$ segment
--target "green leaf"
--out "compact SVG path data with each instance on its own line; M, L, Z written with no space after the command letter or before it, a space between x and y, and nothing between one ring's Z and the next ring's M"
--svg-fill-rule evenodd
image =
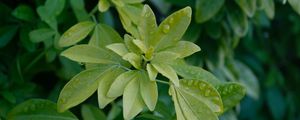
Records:
M111 50L117 54L121 56L123 56L127 54L128 52L129 54L129 52L126 47L124 43L115 43L108 45L105 47Z
M123 96L123 116L125 120L128 120L133 118L139 113L143 110L144 105L143 100L140 93L140 85L138 79L133 79L135 80L131 80L127 86L125 88Z
M146 67L146 69L148 73L148 75L151 81L155 81L157 76L158 72L151 64L147 64Z
M114 104L112 104L112 107L109 112L107 116L107 120L114 120L121 114L122 110L118 105Z
M225 0L196 0L196 5L195 3L196 9L196 20L198 23L202 23L207 21L216 15L220 9L221 9L225 2Z
M148 52L147 51L147 48L143 41L136 39L135 38L132 42L144 53Z
M124 39L124 40L126 46L129 50L130 51L135 53L138 54L142 53L140 49L133 43L134 38L129 35L125 34Z
M18 27L14 25L6 25L8 26L4 26L0 28L0 48L1 48L5 46L12 40L15 35L17 31Z
M275 120L279 120L284 119L285 116L288 108L287 109L287 104L290 104L288 103L286 98L282 92L279 88L274 86L275 87L268 88L266 92L266 99L268 102L267 104L272 115Z
M146 0L121 0L125 3L132 4L139 3L141 3Z
M94 63L111 64L117 64L119 58L115 55L108 52L110 51L105 50L105 49L92 46L88 45L77 45L72 47L68 49L67 49L61 53L61 55L66 57L74 61L88 63Z
M182 58L192 55L192 54L201 50L199 46L198 46L192 42L186 41L179 41L175 46L167 49L164 51L169 51L175 53L179 55L179 58Z
M300 1L298 0L288 0L289 3L294 10L300 15Z
M246 15L242 13L242 11L231 8L228 8L227 17L229 24L233 30L235 35L239 36L237 37L242 37L246 35L248 31L248 19Z
M89 16L85 8L84 0L71 0L70 3L70 4L75 15L78 21L84 21L89 19Z
M98 6L98 10L101 12L104 12L108 10L111 5L110 4L108 0L99 0Z
M30 40L35 43L42 42L49 39L53 38L55 34L55 31L51 29L47 28L42 28L34 30L29 33Z
M248 67L244 64L238 61L235 61L235 66L239 72L239 76L240 76L239 80L241 84L245 87L247 91L246 90L247 95L251 96L252 98L257 99L259 98L260 91L259 84L258 80L255 75L249 67Z
M244 13L246 13L248 17L252 17L256 11L256 0L235 0L236 4L237 3ZM238 11L237 9L236 11Z
M169 63L177 59L178 57L179 59L179 55L174 52L164 51L160 52L159 52L155 54L154 55L153 60L152 58L151 63Z
M240 84L231 82L232 83L225 83L221 85L218 86L217 89L221 96L223 102L224 108L224 112L232 108L238 104L239 104L239 103L245 95L246 91L246 89L241 85Z
M29 22L33 21L35 17L34 12L32 9L32 8L27 5L22 5L22 4L18 6L16 6L18 7L14 9L12 13L13 16L21 20L23 20Z
M91 105L82 105L81 109L81 113L83 120L106 120L106 115L100 110L98 110L100 109Z
M179 41L184 34L184 33L187 29L189 24L190 24L192 11L190 7L186 7L176 12L169 16L160 24L158 29L156 33L154 38L150 40L150 45L154 47L156 51L159 51L171 46L176 45L177 41Z
M115 81L114 81L110 87L110 89L108 91L107 96L110 97L118 97L122 95L127 84L134 79L136 79L138 71L134 70L130 70L130 71L125 72L118 76Z
M46 0L45 5L46 10L48 13L48 15L53 16L57 16L63 11L65 4L66 0Z
M115 99L117 98L115 97L108 97L107 94L110 88L110 87L117 77L121 74L125 72L125 70L124 69L119 67L115 67L115 68L110 69L106 71L103 75L104 76L99 77L100 83L99 81L98 92L97 90L98 94L98 103L100 108L103 108L109 103Z
M216 114L204 103L200 100L193 96L189 94L188 94L180 89L173 86L170 86L169 92L172 96L172 98L174 102L176 114L178 120L203 120L201 119L210 120L218 120L218 118Z
M142 12L141 17L138 24L138 28L140 36L142 41L144 41L145 44L148 49L149 47L150 41L154 35L157 29L157 25L155 16L153 12L149 6L148 5L144 5L143 11Z
M94 32L92 36L90 42L89 40L89 45L91 45L104 48L105 47L108 45L112 44L113 43L119 43L123 42L123 40L117 32L111 27L107 25L103 24L97 24L94 30Z
M177 75L175 71L172 67L167 64L160 64L156 63L151 65L160 73L164 76L168 78L175 86L179 86L179 80Z
M137 69L141 69L142 65L141 67L142 59L142 57L137 54L130 52L132 53L129 53L125 54L122 58L130 63Z
M171 65L172 67L176 72L179 75L186 79L197 79L205 81L213 85L214 86L221 84L221 81L220 81L211 73L199 67L189 65L185 63L183 62L185 61L176 61Z
M15 107L8 113L7 118L9 120L29 120L27 119L34 120L78 120L75 115L68 111L62 113L58 113L57 111L56 104L51 101L47 100L39 99L30 99L32 100L28 100L20 104Z
M46 22L52 29L57 30L57 21L55 16L50 14L47 10L45 6L40 6L37 8L37 12L40 17L42 21Z
M151 81L146 71L140 71L140 76L139 76L141 96L142 96L144 102L151 112L152 111L156 108L155 107L158 99L158 90L157 86L156 81Z
M179 89L186 94L188 94L201 101L207 105L212 111L219 114L223 112L223 105L221 97L217 90L211 85L208 83L204 81L200 80L192 80L182 79L184 80L180 80L180 87Z
M62 47L65 47L73 45L82 40L92 31L95 25L95 23L88 21L84 21L86 22L82 22L78 23L67 30L61 37L59 41L59 45Z
M116 7L119 14L120 19L123 26L126 31L136 38L140 38L137 26L141 13L143 8L141 7L144 7L139 4L128 4L121 7Z
M273 19L275 15L275 5L274 0L262 0L265 12L269 19Z
M70 108L79 104L85 100L89 97L97 90L99 81L101 79L98 79L103 73L106 70L103 68L96 68L92 69L89 69L81 72L75 76L65 85L60 94L58 100L58 111L64 111Z

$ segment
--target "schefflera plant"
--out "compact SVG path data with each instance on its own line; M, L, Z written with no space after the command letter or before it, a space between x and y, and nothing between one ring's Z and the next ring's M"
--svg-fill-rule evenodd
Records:
M210 73L198 67L188 65L184 62L184 58L196 52L200 51L200 47L191 42L180 40L190 23L192 12L190 7L184 8L174 13L168 17L158 26L153 12L149 6L145 5L140 15L136 29L137 33L132 36L128 34L124 35L124 40L120 40L120 36L109 27L101 25L96 25L93 36L88 44L76 45L64 51L62 55L72 60L85 64L86 69L74 77L65 85L60 94L58 101L58 111L64 111L77 105L85 100L97 90L99 107L103 108L110 102L123 95L123 113L124 119L132 119L146 107L151 111L154 111L158 98L158 93L157 82L170 85L169 93L173 99L178 120L218 119L218 115L235 106L243 97L245 93L245 89L240 85L236 83L222 83ZM73 33L76 26L69 29L62 37L60 42L62 46L68 46L77 42L86 37L95 25L89 22L86 32L81 32L83 37L74 37L75 40L67 39L71 36L69 32ZM110 35L104 39L96 34L99 30ZM159 73L169 80L169 82L155 79ZM183 79L178 79L179 74ZM108 45L99 45L102 43Z

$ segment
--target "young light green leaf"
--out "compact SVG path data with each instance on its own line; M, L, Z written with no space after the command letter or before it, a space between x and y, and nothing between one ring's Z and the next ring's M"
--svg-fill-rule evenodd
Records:
M154 33L155 33L157 29L157 25L155 16L153 12L149 6L148 5L144 5L143 11L142 12L141 17L138 24L138 28L140 36L142 41L144 41L145 44L147 48L151 47L148 45L151 43L149 43L152 37L154 37Z
M51 29L47 28L42 28L34 30L29 33L30 40L35 43L41 42L52 38L53 36L54 38L55 32L55 31Z
M256 0L235 0L236 4L237 3L244 13L246 13L248 17L252 17L254 14L256 10Z
M60 111L62 112L70 108L79 104L85 100L90 96L96 91L98 87L99 79L98 79L102 74L105 70L106 69L99 68L95 68L93 69L89 69L81 72L75 76L65 85L60 94L58 100L58 111Z
M103 24L97 24L94 30L94 32L92 36L90 42L89 40L89 45L91 45L104 48L104 47L113 43L119 43L123 42L123 40L119 34L111 27L107 25Z
M129 51L133 52L137 54L138 54L142 53L140 49L133 43L134 38L129 35L125 34L124 39L125 44Z
M70 4L75 15L78 21L83 21L88 20L89 16L85 8L84 0L71 0L70 3Z
M18 7L14 9L12 13L13 16L21 20L22 20L30 22L30 21L34 20L35 16L34 12L31 7L30 7L26 5L20 4L22 5L16 6Z
M239 36L237 37L242 37L246 35L248 31L248 19L246 15L242 13L242 11L230 8L228 8L227 17L229 24L233 30L235 35Z
M151 65L160 73L164 76L168 78L175 86L179 86L179 80L177 75L175 71L172 67L167 64L162 64L156 63Z
M111 5L110 4L108 0L99 0L98 6L98 10L101 12L104 12L108 10Z
M165 50L165 51L169 51L175 53L179 55L179 58L182 58L192 55L192 54L201 50L199 46L198 46L192 42L186 41L180 41L173 47L171 47Z
M76 45L62 52L61 55L66 57L70 59L78 62L91 63L95 63L110 64L114 64L118 63L118 58L116 58L116 56L110 53L106 50L105 49L92 46L88 45Z
M81 113L83 120L106 120L106 115L98 108L91 105L82 105L81 109Z
M70 46L73 45L82 40L92 31L95 25L96 24L90 21L84 21L86 22L81 22L76 24L76 25L73 26L64 33L61 37L59 41L59 46L64 47Z
M262 0L265 12L269 19L273 19L275 15L275 7L274 0Z
M143 53L146 53L147 52L147 48L144 42L140 40L134 39L133 42Z
M158 91L156 81L151 81L146 71L140 71L139 82L140 80L140 87L141 95L143 99L144 102L151 112L152 111L156 108L155 107L158 99Z
M203 120L201 119L210 120L218 120L218 118L216 114L204 103L200 100L193 96L184 92L180 89L177 88L172 85L169 91L172 96L173 102L174 100L176 115L178 120Z
M131 80L127 86L125 88L123 96L123 116L125 120L128 120L134 118L137 114L141 112L144 106L143 100L139 91L140 91L140 88L138 79L133 79L135 80Z
M288 0L289 3L294 10L300 15L300 1L298 0Z
M108 91L107 96L110 97L118 97L122 95L124 91L124 90L128 83L134 79L136 79L138 71L134 70L130 70L132 71L128 71L123 73L117 77L115 81L114 81L110 87L110 89Z
M192 11L190 7L186 7L176 12L169 16L160 24L154 38L150 40L150 45L155 47L156 49L154 50L158 51L174 45L179 41L184 34L184 33L187 29L189 24L190 24Z
M245 95L246 91L246 89L241 85L237 83L225 83L223 84L218 86L217 89L221 96L223 102L224 108L224 112L230 109L238 104L242 99Z
M154 55L153 60L152 58L151 63L169 63L177 59L178 57L179 59L179 55L174 52L164 51L160 52L159 52L155 54Z
M117 54L121 56L123 56L128 53L129 53L129 52L126 47L124 43L115 43L108 45L105 47L111 50Z
M123 0L124 3L132 4L137 3L141 3L145 0Z
M148 73L148 75L151 81L155 81L157 76L158 72L151 64L147 64L146 67L146 69Z
M189 65L185 63L183 62L185 61L175 61L171 66L177 73L179 75L186 79L198 79L203 80L213 85L214 86L221 84L221 81L220 81L211 73L199 67Z
M212 111L219 114L223 112L223 105L221 97L218 92L213 86L206 82L201 80L192 80L182 79L184 80L180 80L180 87L179 89L186 94L188 94L199 100L206 104Z
M142 9L143 5L142 7L140 4L128 4L121 7L116 7L120 17L121 21L122 24L125 30L133 36L138 39L140 39L140 38L137 26L141 13Z
M210 19L215 16L222 7L224 5L225 1L225 0L196 0L196 20L198 23L202 23Z
M125 70L119 67L118 67L111 69L107 71L106 70L106 74L105 72L104 75L98 78L100 80L98 88L98 103L100 108L103 108L109 103L115 99L117 98L115 97L108 97L107 94L110 88L110 87L116 78L121 74L125 72Z
M9 120L29 120L27 119L34 120L78 120L75 115L68 111L62 113L58 113L57 111L56 104L51 101L47 100L39 99L30 99L20 104L15 107L8 113L7 118Z
M137 69L141 69L142 65L141 67L142 59L142 57L137 54L131 52L126 54L122 57L122 58L130 63Z

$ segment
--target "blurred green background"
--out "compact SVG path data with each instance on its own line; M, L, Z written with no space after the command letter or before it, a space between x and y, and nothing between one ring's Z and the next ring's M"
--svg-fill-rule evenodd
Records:
M229 120L267 120L271 119L278 120L300 120L300 87L300 1L294 0L172 0L147 0L143 3L149 4L160 22L171 13L186 6L191 6L193 9L193 19L191 24L184 36L184 40L192 41L200 46L202 50L187 59L190 64L202 67L212 72L222 81L234 81L242 83L247 89L247 95L240 104L234 109L224 114L220 119ZM18 104L32 98L39 98L46 99L56 102L60 91L69 79L83 69L81 65L59 56L59 53L64 49L57 46L57 42L63 32L79 21L90 19L88 13L92 11L97 4L99 0L58 0L59 2L54 4L51 0L0 0L0 118L5 119L7 113ZM97 12L96 17L100 22L114 27L122 36L125 32L121 24L116 10L112 8L105 13ZM112 105L99 112L102 112L109 116L116 116L110 118L120 119L120 105ZM166 115L174 116L174 109L169 109L162 101L156 111L160 112L162 111L167 112ZM159 86L166 91L160 91L161 97L167 101L171 101L167 96L167 90L166 86ZM90 104L96 106L97 97L94 95L83 104ZM71 109L70 110L81 119L80 106ZM42 7L56 10L56 12L41 10ZM136 119L146 119L147 114L142 115Z

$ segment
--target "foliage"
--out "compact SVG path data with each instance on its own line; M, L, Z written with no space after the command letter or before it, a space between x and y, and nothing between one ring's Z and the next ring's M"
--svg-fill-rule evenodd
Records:
M298 104L299 65L297 62L300 56L299 27L300 3L296 0L222 0L214 1L192 0L103 0L95 1L73 0L40 0L16 2L5 0L0 2L0 34L0 119L82 119L86 120L101 119L156 119L219 119L223 120L244 119L299 119Z

